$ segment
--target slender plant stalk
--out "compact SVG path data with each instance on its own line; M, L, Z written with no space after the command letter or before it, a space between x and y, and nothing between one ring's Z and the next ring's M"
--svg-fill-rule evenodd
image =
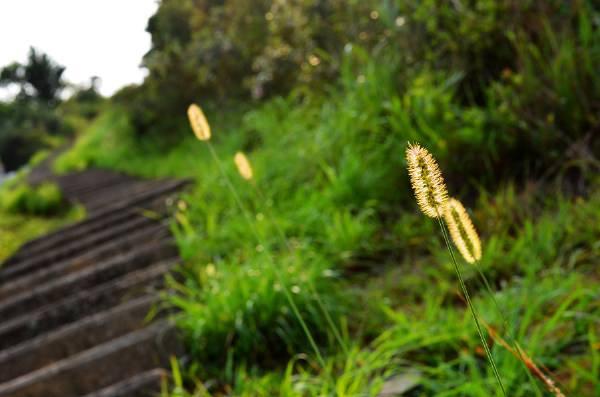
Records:
M321 366L325 369L325 362L315 341L308 327L298 309L294 301L290 292L284 282L279 269L274 262L270 254L266 254L273 267L277 278L282 287L284 294L294 313L301 325L317 357ZM258 243L265 247L267 246L262 240L252 221L248 211L242 202L238 194L226 173L219 158L210 141L206 141L210 152L220 171L238 206L243 213L248 224Z
M446 245L451 257L459 282L461 288L471 312L473 318L480 338L489 362L492 367L493 372L496 379L504 396L508 395L507 394L495 362L485 339L476 311L472 302L467 288L461 273L449 240L446 228L439 216L437 219L441 229Z
M327 309L324 304L320 296L312 283L308 280L307 284L311 293L314 297L320 309L323 313L336 339L342 348L346 357L348 357L348 349L342 338L341 334ZM283 231L272 212L268 209L266 205L263 205L264 210L267 214L272 224L275 228L279 237L291 253L293 253L294 249L289 242ZM266 202L263 194L257 184L252 181L252 185L260 201L264 203Z
M536 390L536 395L541 396L543 394L537 382L529 370L526 363L526 359L522 354L522 350L519 345L513 330L508 321L505 315L505 312L496 299L493 291L487 278L480 268L480 261L476 261L474 265L479 275L499 314L501 318L509 340L509 343L513 346L517 356L523 367L530 381Z

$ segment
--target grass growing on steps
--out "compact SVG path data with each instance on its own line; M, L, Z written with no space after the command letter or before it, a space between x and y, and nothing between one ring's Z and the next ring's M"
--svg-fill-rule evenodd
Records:
M61 227L77 221L84 217L84 211L82 207L76 207L59 217L52 217L34 216L9 213L0 210L0 263L6 259L20 247L24 243L32 239L43 235Z
M64 201L61 192L55 184L48 183L35 187L28 186L23 180L24 174L20 174L15 180L7 182L0 190L0 263L6 259L24 243L29 240L47 233L60 227L83 218L85 213L83 207L67 205Z

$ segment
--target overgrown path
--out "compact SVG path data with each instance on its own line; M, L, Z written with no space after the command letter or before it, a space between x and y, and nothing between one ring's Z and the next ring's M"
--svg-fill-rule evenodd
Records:
M167 201L186 185L187 181L175 180L147 181L112 172L94 169L62 176L54 176L45 165L31 172L30 180L35 184L52 179L59 185L67 199L85 205L88 215L85 220L29 242L4 263L0 271L0 397L7 397L122 397L147 396L157 392L169 357L180 352L181 347L173 329L164 319L164 312L149 322L146 316L157 300L157 291L163 282L164 276L177 262L177 251L166 223Z

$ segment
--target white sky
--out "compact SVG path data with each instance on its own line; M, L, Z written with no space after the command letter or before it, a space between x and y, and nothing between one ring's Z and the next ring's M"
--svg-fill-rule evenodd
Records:
M97 75L101 78L100 91L105 95L110 95L124 85L141 82L146 72L139 67L142 57L150 47L150 36L145 30L149 17L157 10L157 0L0 0L0 68L14 61L25 61L30 45L48 54L53 60L66 67L64 75L65 79L75 84L88 83L91 76Z

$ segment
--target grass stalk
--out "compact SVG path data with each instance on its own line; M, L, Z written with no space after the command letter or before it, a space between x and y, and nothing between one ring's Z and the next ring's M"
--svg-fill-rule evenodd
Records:
M317 304L324 315L329 326L334 334L334 336L342 348L346 357L348 357L349 352L346 344L345 344L340 332L337 327L319 294L312 283L308 280L307 284L310 292L316 300ZM294 249L290 243L275 217L267 205L262 205L263 209L267 214L267 216L274 227L280 239L286 246L290 253L294 253ZM257 184L253 180L251 184L254 188L255 192L258 197L260 202L266 203L265 198Z
M526 363L526 358L522 355L522 350L517 342L517 338L514 334L513 328L510 325L505 314L505 312L498 302L487 278L480 268L480 261L476 261L474 264L479 276L482 281L496 308L496 309L500 316L505 330L508 337L508 341L512 346L517 357L522 364L523 368L524 368L529 380L534 386L537 396L542 396L543 394L538 384L531 373Z
M224 168L219 158L210 141L206 141L210 152L222 175L238 206L242 212L254 236L258 243L265 247L265 253L274 270L286 298L294 314L297 318L313 349L321 366L325 369L325 362L315 341L307 325L297 307L288 288L284 282L279 269L274 262L271 254L267 252L267 245L265 244L257 231L248 211L242 201L226 173Z
M486 341L474 306L458 265L445 227L440 217L437 218L448 250L450 254L453 265L456 272L459 283L468 305L475 323L477 331L489 362L495 377L499 385L503 395L506 397L506 391L502 381L496 364Z

